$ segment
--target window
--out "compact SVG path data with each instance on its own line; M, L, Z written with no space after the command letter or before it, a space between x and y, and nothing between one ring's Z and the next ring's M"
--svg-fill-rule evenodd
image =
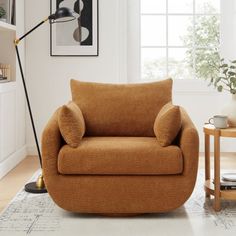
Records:
M163 79L163 77L170 76L175 79L208 78L217 74L217 64L219 61L220 31L220 0L140 0L141 28L141 79L149 81L152 80Z

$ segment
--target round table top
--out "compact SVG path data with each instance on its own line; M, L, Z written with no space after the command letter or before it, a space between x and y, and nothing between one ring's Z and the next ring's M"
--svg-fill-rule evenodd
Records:
M214 136L216 131L219 132L219 136L224 137L230 137L234 138L235 137L236 139L236 127L231 127L224 129L216 129L214 125L209 124L205 124L203 129L205 134L212 135Z

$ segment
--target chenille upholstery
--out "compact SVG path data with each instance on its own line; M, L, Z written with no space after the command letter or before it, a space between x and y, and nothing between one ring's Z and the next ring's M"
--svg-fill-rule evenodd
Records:
M86 131L77 148L73 148L67 145L61 134L58 123L58 117L61 107L56 111L45 127L42 138L42 148L43 170L47 190L54 201L62 208L69 211L83 213L114 214L134 214L164 212L170 211L179 207L189 198L193 190L196 180L198 165L199 140L197 131L191 120L183 108L180 108L181 118L181 128L174 141L168 147L161 147L153 131L155 119L161 109L166 103L171 102L171 79L160 82L149 84L127 85L110 85L72 81L80 91L79 95L73 95L73 100L80 108L84 116ZM138 93L144 93L149 95L142 95ZM143 121L138 115L142 116ZM135 103L134 107L131 102Z
M179 106L176 106L171 103L167 103L167 104L163 106L163 107L158 114L154 123L154 132L158 141L161 146L165 147L171 145L171 144L174 140L179 132L179 131L181 127L181 117L180 110Z
M85 124L84 119L82 113L80 109L74 102L70 102L69 104L65 105L62 106L59 112L58 118L58 122L61 134L68 145L75 148L79 146L80 141L84 135L85 131Z
M71 80L72 99L80 108L84 117L86 125L86 136L123 136L154 137L153 125L156 117L162 107L172 99L172 80L168 79L160 82L141 84L118 85L80 82L81 81Z
M58 158L58 171L62 174L87 174L94 175L98 174L103 175L158 175L181 174L183 170L183 161L181 149L177 146L172 145L165 148L161 147L157 142L156 138L150 137L84 137L77 148L72 148L68 145L63 146L60 151Z

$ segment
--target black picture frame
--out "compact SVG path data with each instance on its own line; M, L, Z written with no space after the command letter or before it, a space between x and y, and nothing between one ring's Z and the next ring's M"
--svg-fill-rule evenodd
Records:
M82 45L80 44L72 47L67 45L64 45L55 47L55 42L56 38L55 28L54 29L52 28L57 26L61 24L62 23L54 24L50 24L50 56L55 57L95 57L99 56L99 1L97 0L91 0L92 4L92 9L90 9L92 12L92 30L93 35L92 40L92 45ZM69 0L50 0L50 14L53 14L58 7L58 2L63 2ZM84 1L82 0L74 0L75 4L78 4L79 1ZM75 52L71 52L71 51L73 47L77 50ZM87 54L86 49L89 49ZM67 48L67 46L69 50L67 53ZM87 40L87 42L91 43L91 42ZM56 49L60 48L60 50ZM82 51L80 54L80 50Z

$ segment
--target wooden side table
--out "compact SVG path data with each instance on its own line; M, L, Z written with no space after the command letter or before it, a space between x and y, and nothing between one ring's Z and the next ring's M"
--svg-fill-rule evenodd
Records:
M225 137L236 138L236 128L218 129L217 129L212 125L204 125L205 141L205 186L206 197L210 197L210 195L214 195L214 207L215 211L219 211L221 210L221 206L220 199L222 198L230 200L236 200L236 190L221 190L220 187L220 137ZM214 136L214 185L212 179L210 179L210 135Z

